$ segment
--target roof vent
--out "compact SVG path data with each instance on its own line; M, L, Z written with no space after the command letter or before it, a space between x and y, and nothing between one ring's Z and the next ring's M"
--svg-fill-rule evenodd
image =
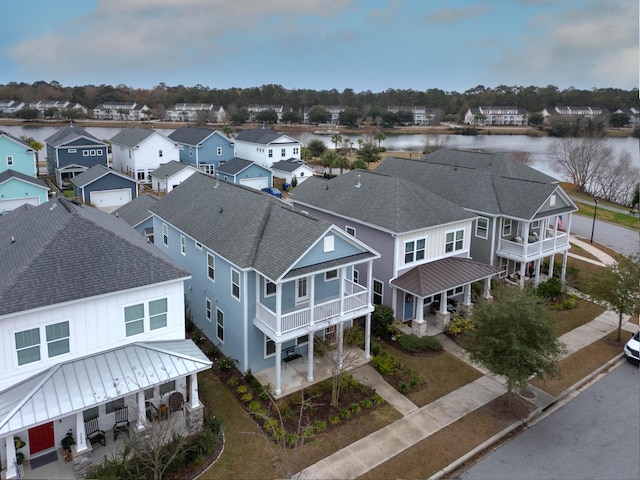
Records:
M223 208L221 207L219 211L220 214L223 213Z
M14 244L15 242L15 238L13 235L11 238L11 244Z
M360 188L361 187L361 183L360 179L361 175L359 173L358 175L358 180L355 186L356 188Z

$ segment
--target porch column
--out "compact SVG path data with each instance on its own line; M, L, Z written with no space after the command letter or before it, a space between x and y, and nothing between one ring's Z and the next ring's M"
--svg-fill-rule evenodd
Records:
M373 304L373 287L372 266L372 262L371 260L368 264L367 273L367 286L369 295L369 299L368 300L370 304ZM394 305L394 312L395 310L395 295L393 299Z
M487 277L484 281L483 297L486 299L491 299L491 277ZM469 284L469 303L470 301L470 292L471 288Z
M86 433L83 414L81 411L75 414L76 425L75 429L76 433L76 452L80 453L86 451L88 448L86 438Z
M200 404L198 393L198 378L197 373L190 375L190 393L189 391L191 407L198 407Z
M554 273L554 264L555 254L553 254L550 256L549 263L549 268L548 277L551 278L553 277Z
M563 253L562 266L560 278L561 284L564 285L566 281L566 272L568 256L568 252L566 249Z
M535 261L535 267L534 276L535 274L534 286L538 287L539 282L541 267L542 260L543 259L539 258Z
M440 294L440 308L439 312L443 315L448 313L447 306L447 293L448 292L444 291Z
M282 290L282 286L280 283L276 283L276 310L275 312L276 316L276 320L275 331L276 336L280 336L282 329L281 323L282 307L281 302Z
M370 360L371 356L370 351L371 329L371 315L370 313L366 315L365 320L365 358Z
M276 396L282 394L281 387L281 363L282 354L281 352L282 348L282 344L276 341L275 346L276 352L275 350L276 374L276 383L275 387L274 392Z
M307 380L312 383L314 379L313 373L314 367L313 361L314 357L314 339L315 337L313 332L308 333L308 343L307 341L308 349L308 367Z
M524 288L524 278L527 265L527 262L521 261L520 264L519 280L519 284L520 288Z
M16 469L16 452L13 437L13 435L10 435L3 437L5 444L5 450L7 462L6 467L6 478L9 479L13 478L17 478Z
M338 361L339 359L338 368L340 370L342 370L343 366L344 347L343 342L343 333L344 325L342 321L340 321L337 326L338 342L338 356L339 354Z
M523 241L524 247L523 252L524 258L526 258L528 253L529 245L529 223L525 221L523 231Z
M345 310L344 305L345 286L346 276L346 267L341 267L338 272L339 289L340 309L340 317L342 318Z
M136 431L140 431L144 429L147 421L146 416L145 396L144 391L145 390L136 392L136 405L137 405L136 409L137 413L136 417L136 425L135 427Z
M315 321L315 275L311 275L308 279L308 285L309 305L310 311L309 313L310 325L314 325Z
M424 297L416 297L417 298L416 315L416 320L423 321L425 320L424 309Z

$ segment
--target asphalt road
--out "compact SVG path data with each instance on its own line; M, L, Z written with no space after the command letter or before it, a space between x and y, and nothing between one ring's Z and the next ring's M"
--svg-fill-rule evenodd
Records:
M640 251L640 234L638 230L634 230L616 225L611 223L596 220L594 227L592 218L579 215L573 215L571 221L571 233L579 235L589 240L591 239L591 233L593 227L593 240L626 255L638 254Z
M578 395L457 477L463 480L506 479L513 480L536 479L572 480L603 479L638 480L640 476L640 371L637 366L625 360L622 364L583 391Z

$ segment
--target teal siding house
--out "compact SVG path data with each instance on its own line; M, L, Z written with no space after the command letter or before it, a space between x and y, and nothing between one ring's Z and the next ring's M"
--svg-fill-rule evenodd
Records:
M222 181L198 171L152 207L154 243L193 276L185 282L185 306L187 314L209 339L229 358L234 358L241 372L251 371L262 383L271 385L276 396L301 388L300 376L313 383L315 367L313 349L315 336L322 336L340 345L343 329L359 319L365 327L365 348L359 357L364 363L370 358L371 291L353 280L354 267L358 266L364 276L371 275L372 262L380 255L360 241L332 224L292 210L290 206L258 190ZM297 360L295 367L302 370L294 385L291 377L282 374L292 356Z

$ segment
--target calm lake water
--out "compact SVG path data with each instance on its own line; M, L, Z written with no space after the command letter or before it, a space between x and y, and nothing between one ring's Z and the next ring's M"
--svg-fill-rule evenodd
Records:
M528 154L532 162L531 166L550 176L561 179L561 174L554 169L548 153L549 147L553 142L566 140L547 137L532 137L525 135L485 135L477 136L407 134L405 135L389 135L381 144L389 150L400 150L420 152L428 145L439 144L448 148L473 149L494 152L523 152ZM0 130L3 130L19 138L23 136L31 137L43 143L50 136L62 127L32 126L0 126ZM630 137L608 139L616 156L623 152L628 152L633 160L633 165L640 166L640 144L639 139ZM92 127L85 127L85 130L100 139L110 139L120 132L120 128ZM322 141L329 147L334 147L330 136L321 136L308 133L304 133L298 138L304 145L314 138ZM358 139L364 138L360 135L344 135L352 140L355 149L358 145ZM173 129L160 129L166 136L175 130Z

